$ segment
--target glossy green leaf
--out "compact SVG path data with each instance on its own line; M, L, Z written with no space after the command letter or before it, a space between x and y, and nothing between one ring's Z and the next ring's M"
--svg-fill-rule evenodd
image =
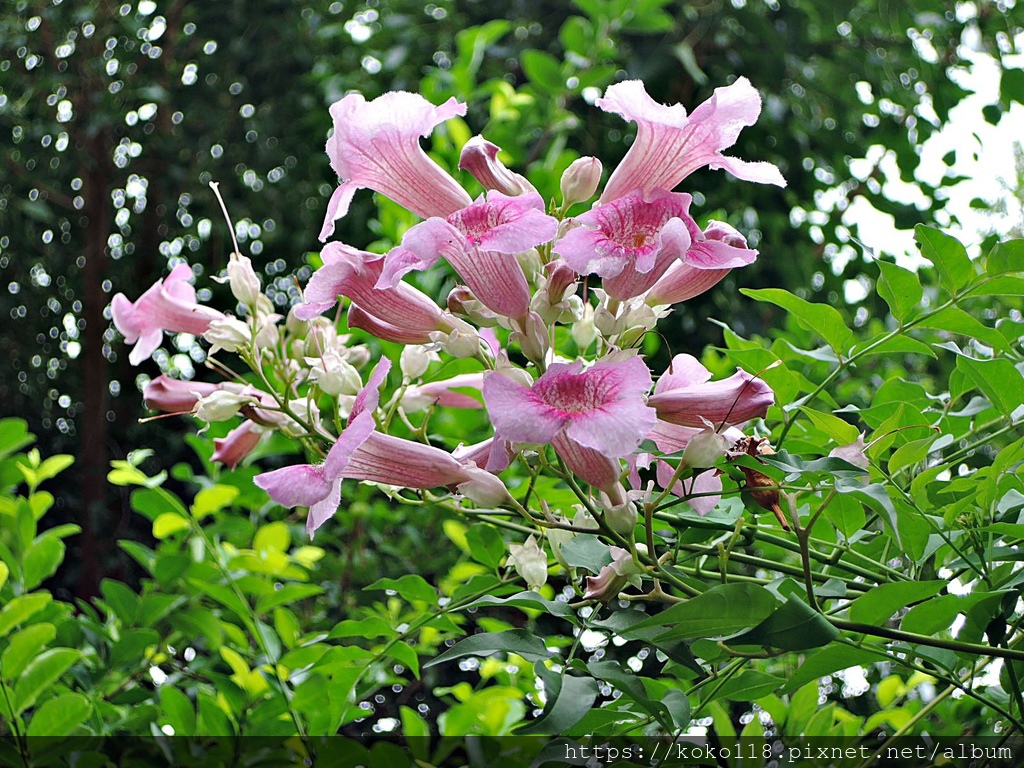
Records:
M58 537L50 535L43 535L37 539L24 553L22 561L22 570L25 588L30 590L35 588L45 580L54 574L63 561L65 552L65 545Z
M899 610L912 603L920 602L936 595L946 586L946 581L918 581L896 582L879 585L855 600L850 606L849 613L851 621L868 624L882 624Z
M27 627L11 636L7 647L0 658L0 674L6 680L11 681L17 679L31 660L37 656L45 646L51 642L56 636L56 629L54 625L49 623L39 623Z
M839 631L822 615L814 610L796 596L792 596L760 624L748 632L730 640L730 644L735 645L755 644L790 651L799 651L824 646L839 636Z
M28 727L27 735L31 737L54 736L67 736L88 718L92 709L88 699L77 693L66 693L49 700L39 707L33 715Z
M785 678L780 677L755 670L745 670L738 675L726 681L720 688L716 690L711 700L723 699L746 702L758 699L777 690L786 682Z
M159 688L159 699L163 714L162 720L173 728L175 736L191 736L196 734L196 713L187 695L171 685L164 684Z
M546 702L543 712L537 719L518 729L516 734L525 735L533 735L540 734L559 735L566 732L586 715L597 699L598 687L596 680L589 677L576 677L567 673L561 674L547 669L542 660L538 661L534 668L537 675L544 681Z
M504 539L494 526L482 523L471 526L466 532L466 539L470 556L478 562L490 568L498 568L506 553L506 547Z
M6 635L11 629L25 621L48 605L53 600L49 593L34 593L16 597L10 600L0 611L0 637Z
M812 330L820 335L837 354L844 354L853 341L853 333L846 325L840 312L830 305L819 303L810 303L782 289L769 288L756 290L752 289L741 289L741 293L756 300L775 304L786 310Z
M636 625L636 629L651 626L664 626L670 629L657 637L659 642L699 638L725 638L755 626L768 616L778 605L776 598L762 586L746 583L732 583L714 587L695 597L675 605Z
M30 662L15 684L12 701L15 714L19 714L34 703L39 695L59 679L81 656L78 650L67 648L54 648L42 652Z
M914 312L923 295L923 288L916 274L889 262L877 261L880 272L876 285L877 291L889 307L893 316L901 325L913 316Z
M438 605L438 598L436 590L431 586L420 576L416 574L408 574L396 579L388 578L380 579L365 587L366 590L392 590L408 601L421 601L433 605Z
M782 689L784 693L793 692L807 684L838 671L857 666L865 666L885 659L884 652L873 652L860 648L845 645L833 644L825 647L816 653L808 655L786 682Z
M915 238L924 257L931 261L939 275L940 285L954 295L967 285L974 275L974 268L964 246L959 240L932 227L918 225L915 229Z
M516 653L531 662L549 658L553 655L547 648L543 640L535 634L524 630L517 629L499 632L478 634L464 639L448 650L423 665L427 668L466 656L488 656L497 652Z
M990 360L981 360L959 355L957 359L957 369L963 372L972 385L980 389L994 406L1005 415L1009 416L1024 400L1024 378L1011 361L1002 357Z

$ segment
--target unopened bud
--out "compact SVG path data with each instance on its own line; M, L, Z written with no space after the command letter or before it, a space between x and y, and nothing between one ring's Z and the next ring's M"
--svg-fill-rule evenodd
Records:
M235 352L240 348L247 346L252 338L248 325L237 318L229 317L213 320L203 335L204 339L211 343L212 347L210 351L210 356L222 349L228 352Z
M523 545L511 544L509 548L510 554L507 561L508 565L514 567L518 575L526 581L528 586L532 590L537 590L543 586L547 578L547 557L543 550L539 547L532 533Z
M589 200L595 193L600 182L602 170L602 163L595 157L581 157L572 163L563 174L560 181L560 186L564 207Z
M426 373L431 362L439 359L437 354L424 345L409 345L403 348L400 358L400 368L404 377L411 380L419 379Z
M249 395L237 394L221 390L217 390L205 396L197 398L197 402L192 414L202 421L208 422L225 421L237 415L241 407L246 404L252 402L253 398Z
M309 377L310 381L316 383L322 391L331 396L346 394L354 395L362 389L362 380L355 368L336 352L332 350L325 352L320 358L306 358L306 363L311 366Z
M588 303L584 303L582 310L582 317L571 326L570 333L580 352L586 351L597 337L598 333L595 323L595 312L593 306Z
M231 255L227 268L228 280L232 293L238 301L251 309L257 304L258 298L261 294L261 283L253 268L249 258L236 253Z

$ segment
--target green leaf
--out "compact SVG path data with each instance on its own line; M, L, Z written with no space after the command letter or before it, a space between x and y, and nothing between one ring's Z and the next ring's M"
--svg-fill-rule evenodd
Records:
M35 476L36 484L39 484L50 478L54 477L69 467L74 463L74 456L63 454L58 454L50 457L43 461L35 471Z
M434 606L438 605L438 597L435 589L420 576L416 574L408 574L397 579L387 578L381 579L367 586L364 590L392 590L408 601L422 601Z
M216 513L232 503L241 492L237 487L219 484L209 488L201 489L196 495L191 508L192 515L197 519Z
M775 691L785 683L787 679L754 670L746 670L739 675L728 680L719 688L709 700L725 699L748 702L765 696Z
M772 303L786 310L811 330L819 334L837 354L843 355L854 339L853 333L846 325L840 312L828 304L812 303L800 298L785 290L772 288L755 290L743 288L740 293L759 301Z
M596 701L599 690L595 679L588 677L577 677L567 674L561 674L548 669L541 660L535 664L535 672L544 681L546 702L543 712L537 719L516 731L520 735L542 734L559 735L566 732L584 717Z
M123 667L134 669L138 667L145 657L147 649L158 644L160 639L158 634L155 630L138 628L124 631L120 639L110 648L109 663L112 667Z
M638 623L633 629L659 625L672 628L658 636L658 642L699 638L725 638L755 626L772 613L778 604L777 599L762 586L746 583L732 583L714 587L696 597L672 606L647 620Z
M483 523L471 526L466 532L466 539L470 556L478 562L492 569L497 569L506 553L505 543L500 533L493 526Z
M337 623L328 635L328 639L337 639L351 637L362 637L368 639L379 637L392 637L398 634L386 621L379 617L374 616L358 620L347 619Z
M297 602L304 599L322 594L324 590L321 586L310 584L286 584L280 588L259 597L256 602L255 612L262 615L278 605Z
M889 262L877 261L880 273L876 286L879 294L885 301L892 313L901 326L910 318L923 296L923 289L917 275L910 271Z
M1024 238L1000 243L996 245L987 257L986 270L988 275L995 276L1015 272L1024 272Z
M34 614L40 611L50 603L52 599L51 595L47 593L32 593L15 597L0 610L0 637L6 635L11 629L27 620Z
M196 720L196 713L187 695L171 685L162 685L159 689L159 699L163 714L162 720L173 728L175 736L195 736Z
M750 631L730 640L731 645L756 644L791 651L805 650L826 645L839 636L839 631L822 615L795 596L791 596L788 600L759 625Z
M523 591L505 598L501 598L490 595L482 597L467 606L462 610L484 606L493 606L497 605L517 607L540 611L568 619L575 623L575 613L567 602L547 600L537 593L532 591Z
M946 581L913 581L888 583L875 587L851 603L849 613L851 621L868 624L881 624L887 621L899 610L912 603L916 603L937 595L946 585Z
M596 678L612 684L626 696L634 701L639 705L649 714L655 717L667 731L672 730L673 726L672 717L663 705L659 702L654 701L648 696L641 679L615 661L600 661L587 663L587 670Z
M1002 357L990 360L983 360L957 355L957 370L962 371L972 384L983 392L992 404L1005 415L1009 416L1024 400L1024 378L1011 361Z
M965 248L957 239L934 228L919 224L915 228L915 237L923 256L933 263L938 273L940 285L954 295L969 283L974 274L973 266Z
M424 665L425 668L466 656L488 656L497 652L516 653L531 662L549 658L553 655L547 649L543 640L532 632L520 629L499 632L479 634L468 637Z
M0 420L0 459L3 459L35 441L35 436L28 431L26 420L18 418L5 418Z
M884 659L884 652L875 653L859 648L839 644L828 646L814 654L808 655L786 682L782 690L783 694L793 692L807 684L838 671L857 666L864 666Z
M56 635L56 629L53 624L45 623L31 625L10 637L8 646L0 657L0 673L5 680L12 681L18 678L32 659L40 652L42 648L53 640Z
M539 50L527 49L520 54L520 63L524 72L529 80L539 88L553 94L560 94L566 90L565 83L558 60L548 53Z
M603 566L612 563L612 557L608 545L603 543L596 535L588 534L578 534L561 546L561 555L570 567L582 567L597 575Z
M420 669L419 658L416 652L409 644L404 641L399 641L391 645L388 652L392 658L400 662L411 671L416 679L420 679Z
M951 306L933 315L920 319L918 325L923 328L929 328L967 336L984 342L990 346L1001 349L1006 347L1006 342L1002 335L996 329L990 328L971 315L958 307Z
M190 528L190 524L188 520L175 513L167 512L159 515L153 523L152 529L152 533L155 538L159 540L165 539L175 534Z
M22 562L24 585L26 590L34 589L47 578L54 574L64 558L65 546L59 538L49 535L45 535L40 537L25 551Z
M949 629L958 614L967 612L977 603L989 597L994 593L979 592L966 595L947 594L941 595L913 607L903 616L900 626L904 631L930 635Z
M802 405L799 409L813 422L816 427L841 446L852 444L857 440L859 433L855 426L834 415L817 411Z
M78 650L67 648L55 648L43 652L30 662L16 683L14 689L13 702L15 715L19 714L32 705L40 694L58 680L81 656Z
M91 712L91 706L87 698L77 693L67 693L46 701L35 713L28 726L28 736L32 737L49 736L67 736L88 718Z

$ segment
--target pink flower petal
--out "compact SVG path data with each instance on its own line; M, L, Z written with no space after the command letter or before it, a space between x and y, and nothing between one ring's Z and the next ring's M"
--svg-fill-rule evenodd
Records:
M673 358L668 368L659 378L654 389L655 394L671 390L702 384L710 380L712 375L710 371L693 356L688 354L679 354Z
M483 388L485 403L497 436L514 442L549 443L566 422L566 415L540 400L531 390L498 373L490 373L485 378Z
M496 190L507 195L518 195L536 191L532 184L522 176L509 170L497 157L500 148L479 135L470 139L464 146L460 155L459 168L468 171L486 190Z
M420 95L406 92L390 92L368 102L358 93L349 94L330 108L335 131L327 143L327 152L339 177L350 186L335 192L329 206L328 217L342 215L356 188L368 188L381 193L424 218L447 215L471 203L469 196L451 176L426 155L419 143L420 138L428 136L438 124L457 115L465 115L465 106L453 98L439 106L434 106ZM333 231L333 223L325 222L322 239Z
M403 328L382 320L368 313L353 302L349 308L347 319L349 327L362 329L383 340L404 344L429 344L432 340L431 331Z
M324 499L331 491L332 482L325 477L323 465L299 464L257 475L252 481L259 487L266 491L273 500L285 507L310 506Z
M331 484L326 496L309 507L307 518L307 530L311 539L316 530L336 514L341 502L341 478L336 478Z
M774 402L774 393L764 381L743 371L737 371L734 375L724 380L681 386L677 388L666 386L649 397L648 404L656 409L659 419L679 425L694 427L704 427L704 419L714 424L727 423L740 423L751 419L764 417L768 409Z
M646 303L652 306L676 304L702 294L716 285L730 273L731 269L710 269L700 268L684 262L675 262L649 290L645 298Z
M597 101L597 107L637 123L637 136L623 160L613 173L600 200L606 203L621 197L636 189L672 189L695 170L707 165L728 170L752 181L786 185L777 168L767 163L749 164L721 155L721 151L733 145L743 127L754 124L760 112L761 104L759 95L746 78L740 77L733 85L716 89L712 97L688 116L682 105L663 106L649 97L641 81L627 81L609 86L603 98Z
M219 389L220 385L197 381L185 381L169 377L165 374L161 374L147 383L143 390L143 396L146 407L155 410L172 413L192 411L197 401L197 395L206 396Z
M605 279L603 287L613 298L624 299L639 295L651 287L672 264L683 258L690 246L693 235L699 235L699 229L688 213L691 197L687 194L677 194L656 190L646 193L636 190L626 196L595 208L574 220L580 226L567 232L553 247L578 274L597 274Z
M223 438L214 439L215 450L212 456L211 461L221 463L233 469L256 448L260 441L263 433L257 429L251 421L244 421L241 425L233 429Z
M622 469L619 460L611 458L600 451L580 445L564 434L558 434L552 442L552 446L573 473L591 485L610 494L618 484Z
M323 250L324 265L313 274L304 292L304 303L295 309L296 318L307 320L318 315L335 304L339 295L348 297L373 316L387 319L388 323L402 328L427 332L449 328L440 308L426 295L409 285L401 283L392 288L379 289L375 287L380 278L385 263L379 256L360 251L338 243L328 243Z

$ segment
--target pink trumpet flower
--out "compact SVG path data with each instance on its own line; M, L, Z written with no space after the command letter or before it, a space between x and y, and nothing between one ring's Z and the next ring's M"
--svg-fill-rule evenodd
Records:
M220 385L197 381L185 381L169 377L165 374L161 374L147 383L143 389L143 396L146 407L168 413L187 413L193 410L199 398L207 396L220 389Z
M486 190L494 190L510 196L536 192L535 188L526 178L508 169L497 157L500 148L479 135L470 139L464 146L460 155L459 168L468 171Z
M434 405L446 407L469 409L479 409L483 407L480 401L471 395L456 391L463 388L479 391L482 387L483 373L467 373L445 379L407 387L402 400L402 406L408 412L414 412Z
M660 377L647 403L657 411L658 419L677 425L702 428L705 420L714 424L737 423L765 416L769 407L774 403L774 393L764 381L740 370L727 379L711 382L711 373L691 355L680 354L674 357L668 371Z
M212 461L224 464L233 469L256 448L262 437L263 433L253 422L247 420L237 427L233 429L223 438L215 438L214 443L215 449L212 457Z
M498 439L528 443L550 443L573 471L600 489L614 491L620 473L618 459L633 452L655 423L655 412L643 402L651 383L651 376L646 364L638 356L621 360L599 362L584 372L581 363L552 365L530 388L496 372L485 377L483 389L484 399Z
M597 274L603 278L603 288L613 298L623 300L645 293L675 262L684 258L699 228L689 215L690 195L654 190L646 193L638 189L625 196L594 208L574 220L581 226L567 232L553 247L576 272L583 274Z
M359 93L349 94L331 106L334 131L326 146L332 167L342 181L331 197L320 238L323 242L333 234L335 221L346 214L356 189L369 188L382 194L422 217L445 216L470 204L471 199L458 182L426 155L420 145L420 139L429 135L437 125L453 117L466 114L466 106L452 98L437 107L416 93L388 92L369 102Z
M294 310L295 317L306 321L319 315L336 304L338 295L347 297L364 312L376 319L385 327L389 326L429 340L429 331L449 331L453 329L441 310L427 295L404 283L399 283L392 288L380 289L375 287L380 278L384 262L381 256L361 251L339 243L326 244L322 250L323 266L312 275L304 293L305 302ZM406 341L406 343L426 343L426 341Z
M683 259L672 264L647 293L646 302L653 306L659 304L675 304L697 296L717 285L733 268L751 263L757 258L758 252L746 246L746 240L734 227L722 221L712 221L704 231L698 233Z
M395 288L406 272L429 268L442 256L447 259L478 300L493 311L510 318L522 318L529 312L530 292L524 273L514 255L552 239L558 230L558 221L544 213L543 199L535 192L512 196L494 191L444 218L435 217L414 226L404 236L401 245L388 253L378 287Z
M694 171L704 166L726 170L739 179L784 187L786 183L776 166L767 162L749 162L723 155L722 151L734 145L742 129L755 123L761 111L761 98L747 79L741 76L733 85L717 88L711 97L688 115L684 107L678 104L668 106L657 103L648 95L641 80L627 81L611 85L596 103L599 108L637 123L637 136L624 158L609 179L600 201L606 203L621 198L635 189L672 189Z
M189 282L193 274L188 264L179 264L173 268L167 278L159 280L133 304L121 292L114 296L111 302L111 312L115 327L125 338L126 343L136 343L129 356L129 361L135 366L150 357L162 341L164 330L174 333L187 333L199 336L206 332L212 321L226 319L222 313L197 303L195 290Z
M650 305L669 305L690 299L708 290L722 280L733 268L752 263L759 252L747 247L746 239L730 225L722 222L712 221L706 229L695 238L683 260L673 263L647 293L646 302Z
M379 388L390 370L390 361L383 357L374 370L365 388L356 396L347 425L330 451L324 463L317 465L296 465L257 475L253 481L275 501L287 507L309 506L307 526L310 535L336 513L341 499L342 479L354 479L412 488L423 489L445 486L455 487L466 496L480 503L497 505L509 498L501 480L472 464L459 461L443 450L419 443L378 433L373 416L379 402Z

